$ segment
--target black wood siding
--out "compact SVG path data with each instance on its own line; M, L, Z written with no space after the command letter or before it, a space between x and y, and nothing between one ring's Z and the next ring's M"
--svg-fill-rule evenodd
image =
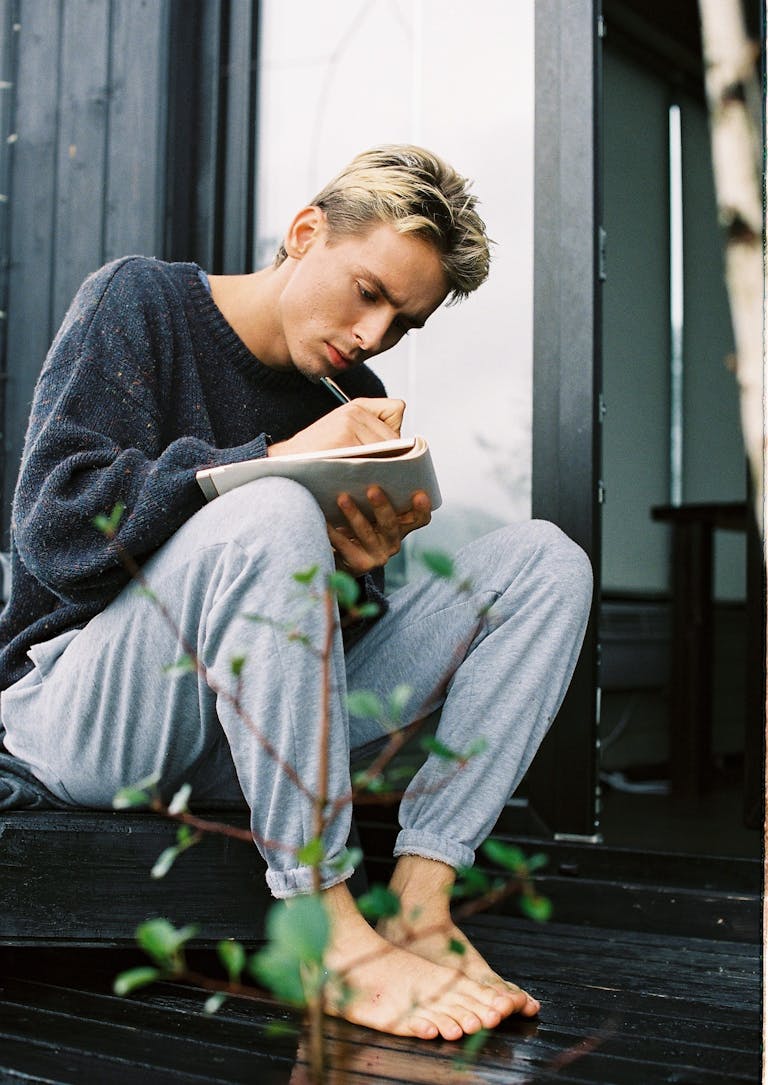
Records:
M252 253L255 134L257 3L247 0L0 0L0 310L0 367L3 396L2 520L7 533L10 505L35 380L50 343L70 301L85 276L112 258L129 253L197 260L211 271L248 271Z

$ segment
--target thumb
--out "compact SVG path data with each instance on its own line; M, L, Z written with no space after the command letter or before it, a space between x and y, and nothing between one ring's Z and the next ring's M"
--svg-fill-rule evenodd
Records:
M360 399L355 401L373 413L395 432L399 437L406 405L402 399L379 398L377 399Z

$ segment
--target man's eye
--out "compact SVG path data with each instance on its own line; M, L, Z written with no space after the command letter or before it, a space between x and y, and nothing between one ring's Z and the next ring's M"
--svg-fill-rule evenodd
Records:
M369 301L376 301L376 295L362 285L363 284L358 283L358 288L361 295L364 300Z

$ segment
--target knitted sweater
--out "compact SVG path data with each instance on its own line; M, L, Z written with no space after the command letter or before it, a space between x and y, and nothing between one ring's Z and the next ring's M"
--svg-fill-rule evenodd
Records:
M194 264L170 264L142 257L127 257L109 264L88 278L78 292L50 349L36 387L13 505L10 598L0 617L0 691L16 681L33 666L26 653L30 645L85 624L105 607L129 580L114 546L94 528L93 517L110 512L119 501L126 507L116 536L120 546L141 564L205 503L194 475L198 469L265 455L268 436L277 441L287 438L335 408L329 392L294 370L269 369L251 354L215 305ZM364 365L338 379L350 397L385 395L381 382ZM366 577L367 595L377 597L376 586Z

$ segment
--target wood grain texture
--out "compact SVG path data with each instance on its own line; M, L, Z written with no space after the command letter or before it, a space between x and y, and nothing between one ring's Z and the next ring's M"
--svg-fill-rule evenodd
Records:
M759 947L704 939L664 936L486 916L471 924L470 933L495 967L523 983L543 1001L538 1021L510 1020L490 1035L476 1063L463 1073L457 1066L458 1045L393 1038L331 1019L326 1028L330 1068L329 1085L357 1085L489 1082L510 1085L552 1080L597 1085L646 1085L659 1082L705 1085L759 1080ZM16 950L0 952L0 1072L53 1083L92 1080L108 1082L298 1082L306 1065L305 1037L300 1017L267 998L252 1002L230 1000L214 1018L203 1014L203 992L162 983L126 1000L111 995L111 978L131 960L125 952Z

